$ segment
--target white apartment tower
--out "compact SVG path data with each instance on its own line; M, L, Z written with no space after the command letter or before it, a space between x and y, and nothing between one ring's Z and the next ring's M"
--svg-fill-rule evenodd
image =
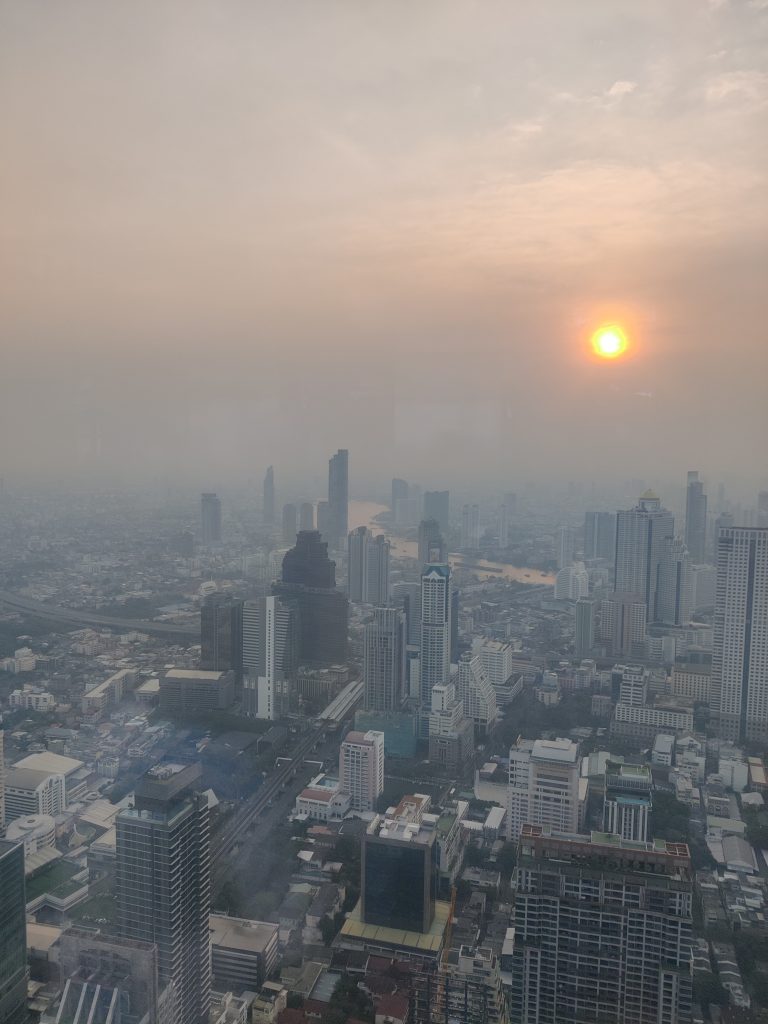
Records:
M350 795L352 810L363 812L376 810L376 803L384 788L384 733L376 731L365 732L351 731L347 735L340 748L339 769L339 788Z
M497 703L495 690L483 666L481 658L475 654L468 653L461 656L458 664L457 681L457 696L463 702L464 715L474 723L476 738L483 738L491 732L497 717Z
M711 709L718 718L721 738L764 741L768 738L768 528L729 527L719 529L716 546L717 571L715 603L711 699Z
M577 744L570 740L559 738L555 740L520 740L510 749L509 781L507 819L507 839L518 840L524 824L551 826L556 831L578 832L580 818L579 793L580 761Z
M674 516L662 507L660 498L652 490L646 490L633 509L617 512L616 555L614 578L614 591L633 592L643 595L649 622L655 620L657 612L656 601L660 567L664 557L666 540L674 537Z
M419 689L421 708L428 713L431 706L433 686L448 683L450 676L451 617L451 573L448 565L429 565L423 568L421 575L420 685Z
M354 602L382 606L387 604L389 599L390 543L383 535L374 536L367 527L361 526L348 535L348 581L349 599Z

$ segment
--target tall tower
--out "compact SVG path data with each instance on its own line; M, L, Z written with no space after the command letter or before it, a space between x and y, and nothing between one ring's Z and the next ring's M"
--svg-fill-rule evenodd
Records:
M297 509L295 504L288 503L283 506L282 515L282 535L284 543L291 544L295 543L297 532Z
M652 803L652 778L649 766L627 764L607 761L605 773L605 787L603 809L603 827L605 832L617 835L624 839L637 842L649 842L649 822Z
M393 478L391 484L391 506L392 517L394 518L397 502L403 499L407 499L409 494L409 487L408 482L400 478Z
M242 666L242 602L220 594L215 594L204 599L201 608L201 652L200 667L207 671L233 671L240 674Z
M0 839L5 833L5 774L4 751L4 733L0 729Z
M222 537L221 518L221 502L216 493L206 492L201 495L201 538L204 545L219 543Z
M575 557L575 537L573 529L567 526L562 526L558 533L558 540L557 563L558 569L568 568L574 561Z
M595 640L596 612L596 602L587 597L577 599L575 606L575 656L578 661L590 657Z
M374 612L372 621L366 624L364 634L364 660L363 665L364 705L367 710L384 711L398 710L405 696L406 678L406 613L398 608L376 608Z
M473 550L479 548L480 536L479 507L475 504L467 504L462 507L461 540L461 547L465 550Z
M608 561L613 561L615 554L616 520L615 514L601 511L587 511L585 515L584 538L583 552L586 560L599 558Z
M0 1020L5 1024L24 1024L27 1020L26 1006L27 992L27 959L25 893L24 844L0 840Z
M339 781L341 790L348 793L351 798L351 809L360 812L375 811L377 802L384 789L384 732L370 730L364 733L357 731L349 731L340 747L339 768Z
M272 720L283 717L290 709L292 688L296 678L299 656L299 633L297 608L291 603L273 595L244 602L243 610L243 667L244 677L243 700L245 713L252 717Z
M331 535L328 539L333 548L337 549L342 541L348 534L348 449L339 449L335 455L329 460L328 497L331 527Z
M158 950L158 975L161 986L172 985L175 1010L172 1024L207 1024L210 1005L210 944L209 933L210 885L209 816L208 796L194 791L201 778L200 765L161 763L150 769L135 788L135 807L121 811L116 820L117 884L118 921L121 937L156 943Z
M617 512L616 553L614 575L614 591L641 593L645 602L648 621L653 621L656 611L656 593L658 585L659 569L665 553L665 541L674 537L674 516L662 507L660 497L648 489L640 498L635 508Z
M313 531L315 528L314 513L314 505L310 502L303 502L300 507L299 512L299 531Z
M441 564L447 562L447 549L437 518L427 518L420 522L418 530L418 560L421 565L430 564Z
M428 715L431 708L433 686L448 683L450 676L451 617L451 572L449 566L444 564L426 565L421 572L421 627L420 650L420 703L424 714Z
M707 513L707 497L703 489L703 483L699 480L697 471L688 471L687 478L685 524L685 542L694 564L700 564L705 561Z
M389 566L390 544L383 535L374 536L367 527L361 526L348 535L348 563L349 597L351 601L371 604L382 606L387 604L389 597Z
M729 739L765 741L768 736L768 528L721 528L717 539L716 560L717 566L714 624L711 710L718 716L720 736Z
M427 491L424 495L423 509L424 519L433 519L437 521L440 532L444 535L447 533L450 524L449 515L449 491Z
M266 472L263 483L263 521L265 526L273 527L275 520L275 496L274 473L273 466L270 465Z
M671 625L684 625L690 622L694 599L693 589L694 579L689 553L684 543L678 538L666 538L663 557L660 563L654 617L656 621Z

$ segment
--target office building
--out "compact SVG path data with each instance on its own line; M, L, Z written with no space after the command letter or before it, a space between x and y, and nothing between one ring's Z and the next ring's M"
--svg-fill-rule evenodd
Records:
M235 697L234 673L230 672L172 668L160 674L159 681L159 711L172 715L187 714L200 714L208 712L224 711L232 707Z
M24 767L14 766L6 770L5 777L4 822L6 826L18 818L36 815L45 815L56 817L62 813L66 805L66 790L64 774Z
M657 607L657 593L660 566L666 551L666 540L674 538L674 516L662 507L660 497L648 489L640 498L635 508L617 512L616 552L614 572L614 591L641 594L645 603L648 622L655 620Z
M557 567L561 570L570 566L575 561L575 531L570 527L564 526L559 529L557 540Z
M391 484L391 494L390 509L394 518L397 502L403 499L407 499L409 494L409 486L406 480L398 478L393 478Z
M270 465L267 469L263 482L263 492L262 515L264 525L271 528L275 522L276 505L275 504L275 494L274 471L273 466Z
M382 535L374 536L367 527L361 526L348 535L348 588L350 601L384 606L389 602L390 542Z
M699 480L698 472L688 471L687 478L685 520L685 543L692 561L698 565L706 561L707 497L703 489L703 483Z
M208 492L201 495L201 540L204 545L219 543L222 537L221 501L215 493Z
M564 835L549 827L525 825L520 836L515 877L514 938L509 991L511 1019L526 1024L560 1024L567 1021L609 1021L618 1024L691 1024L692 867L687 845L660 840L644 844L601 833Z
M346 736L340 747L339 768L339 789L350 796L350 809L357 812L375 811L377 802L384 789L384 733L376 731L359 732L351 730Z
M570 740L559 738L555 740L519 740L510 750L508 800L507 815L507 839L517 840L525 823L547 825L559 831L578 832L581 811L579 790L580 764L577 744Z
M601 559L608 562L612 562L615 555L616 517L613 513L598 511L587 511L585 515L584 538L583 552L585 560Z
M204 671L223 672L234 671L238 676L242 668L242 612L243 602L221 594L214 594L202 600L200 625L201 631L201 651L200 666Z
M607 761L605 771L605 784L603 808L603 828L605 832L614 834L625 840L646 843L649 839L649 829L652 800L652 778L650 768L646 765L637 765Z
M577 661L590 657L595 642L596 628L596 602L587 597L582 597L576 600L574 611L575 620L574 635L574 651Z
M294 605L297 611L299 634L299 659L301 663L319 666L341 664L347 660L348 629L348 598L335 588L335 563L328 556L326 544L318 531L298 533L295 546L284 555L282 567L282 581L273 585L273 594Z
M162 763L149 770L136 786L134 807L120 811L116 819L118 931L122 937L157 944L160 987L172 986L174 1005L173 1024L208 1024L211 982L209 918L210 890L209 808L207 795L196 791L201 777L200 765Z
M311 502L304 502L300 505L299 512L299 532L314 531L315 527L314 506Z
M476 638L472 644L473 653L479 654L483 668L491 683L496 688L503 687L514 673L515 652L511 643L483 638Z
M458 698L463 702L463 715L473 723L475 731L475 740L481 741L489 736L495 725L498 715L496 692L484 668L481 657L476 654L465 653L459 658L456 676L456 690Z
M479 547L480 539L480 529L479 506L474 504L465 504L462 508L462 512L460 545L462 550L475 550Z
M297 532L297 518L298 514L296 505L293 503L288 503L283 506L282 513L282 538L284 543L291 545L295 543Z
M554 593L554 600L559 601L565 600L572 601L589 596L589 577L583 562L576 562L558 570L555 580Z
M363 837L360 917L363 923L410 932L429 933L434 918L437 881L435 841L436 833L421 822L422 804L417 797L404 797L391 814L375 816Z
M451 681L444 684L437 684L432 688L430 711L428 721L429 757L430 762L450 770L459 771L463 770L472 758L474 751L474 729L473 722L465 716L463 701L458 698L455 683Z
M668 625L682 626L690 623L694 597L694 580L691 562L686 545L678 538L667 538L664 543L664 549L659 571L654 621Z
M394 603L401 605L405 612L406 616L407 643L418 648L421 641L421 584L420 579L417 583L412 581L395 583L392 588L392 599Z
M647 611L645 599L642 594L624 593L616 591L600 603L600 615L599 636L610 654L616 657L643 658L645 654L646 638L646 619Z
M330 516L330 535L328 539L333 549L338 549L349 533L348 524L348 449L339 449L329 461L328 490L328 501Z
M376 608L373 614L373 620L365 625L363 668L364 696L363 702L365 709L375 711L394 711L400 708L406 696L406 613L399 608Z
M668 689L670 694L709 704L711 699L711 666L690 664L675 665L669 678Z
M448 555L446 543L440 529L439 522L434 517L420 521L418 532L418 560L421 565L446 563Z
M451 572L448 565L426 565L421 572L420 649L420 701L422 708L430 711L433 686L448 682L450 675L451 619Z
M423 515L426 520L433 519L437 522L440 532L445 536L450 528L449 501L449 491L445 491L425 491L424 496Z
M720 530L717 540L716 565L717 569L712 669L711 708L722 738L764 742L768 736L768 528L747 528L733 527Z
M24 852L23 844L0 840L0 1020L5 1024L23 1024L27 1019L26 1009L27 989L27 961L25 893Z
M268 922L211 914L209 919L211 932L211 957L212 981L219 991L258 992L277 964L279 947L279 926Z
M290 709L298 671L300 644L300 631L297 606L288 600L272 596L245 602L243 612L243 710L248 716L272 720L285 716Z

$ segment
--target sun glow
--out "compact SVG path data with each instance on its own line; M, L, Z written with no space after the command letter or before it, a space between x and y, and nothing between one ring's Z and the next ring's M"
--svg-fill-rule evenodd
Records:
M600 326L593 334L591 340L593 350L598 357L606 359L614 359L620 357L627 350L628 342L626 335L619 326L613 324Z

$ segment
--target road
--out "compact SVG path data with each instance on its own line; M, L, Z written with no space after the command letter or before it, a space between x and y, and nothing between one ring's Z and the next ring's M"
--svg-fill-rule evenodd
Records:
M44 619L80 626L103 626L122 631L135 631L152 635L182 639L199 638L199 627L195 625L175 625L171 623L123 618L99 615L86 610L72 609L49 605L23 597L12 592L0 590L0 603L12 609Z

